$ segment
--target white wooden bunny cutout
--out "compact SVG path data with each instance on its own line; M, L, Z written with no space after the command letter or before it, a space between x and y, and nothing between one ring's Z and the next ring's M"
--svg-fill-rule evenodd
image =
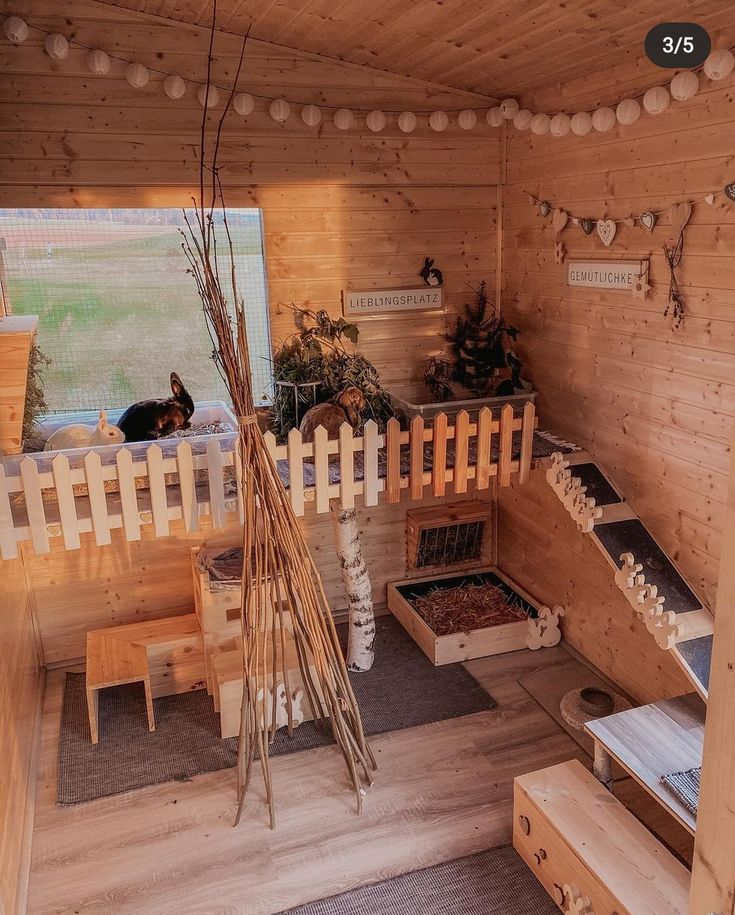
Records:
M111 445L124 443L125 439L123 432L115 425L108 423L107 415L104 410L100 410L99 420L96 426L79 423L68 424L53 432L45 446L45 451L53 451L87 447L101 445Z

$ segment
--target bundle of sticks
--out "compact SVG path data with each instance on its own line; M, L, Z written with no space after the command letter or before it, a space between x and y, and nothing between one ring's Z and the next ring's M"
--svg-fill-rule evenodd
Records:
M437 636L441 636L495 626L528 618L528 613L500 588L489 582L480 584L465 583L451 588L438 586L426 594L413 598L410 603Z

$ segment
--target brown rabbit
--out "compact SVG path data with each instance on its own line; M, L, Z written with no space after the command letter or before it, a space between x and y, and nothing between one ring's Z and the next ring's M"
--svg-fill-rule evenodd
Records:
M118 425L125 435L126 442L153 440L157 439L179 429L189 428L189 421L194 411L194 403L177 373L171 372L170 381L173 397L162 399L141 401L129 406L120 419Z
M364 408L366 403L365 397L358 387L350 386L326 402L318 404L308 410L303 417L299 428L304 442L313 442L316 428L321 425L325 428L329 439L338 439L340 428L344 422L348 422L354 430L359 425L361 412Z

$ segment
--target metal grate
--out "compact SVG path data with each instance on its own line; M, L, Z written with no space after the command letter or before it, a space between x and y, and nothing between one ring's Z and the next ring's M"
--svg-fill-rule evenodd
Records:
M449 566L481 559L487 520L477 520L430 528L423 528L420 532L415 567L422 568L441 566Z

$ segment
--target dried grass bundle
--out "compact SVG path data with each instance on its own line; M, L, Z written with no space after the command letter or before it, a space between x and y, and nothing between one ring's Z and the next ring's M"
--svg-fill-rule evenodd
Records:
M436 635L443 636L459 632L466 632L525 619L529 616L522 607L513 603L511 598L500 588L490 583L481 584L463 584L452 588L438 587L424 595L414 598L411 602L415 610L426 622Z
M236 91L248 37L244 37L237 74L217 128L210 155L205 149L207 112L205 104L201 130L199 201L194 201L195 215L186 219L182 245L200 297L213 345L213 358L227 386L238 418L244 523L243 555L252 557L252 562L243 566L241 619L243 639L243 694L238 760L238 805L235 825L239 822L257 754L263 776L272 828L275 824L274 796L269 763L269 746L275 736L277 681L282 675L291 722L291 694L287 671L267 670L267 657L276 658L285 646L289 616L304 686L318 725L330 725L337 745L344 757L361 812L363 783L370 784L375 762L364 735L360 714L348 677L329 606L321 580L256 422L245 317L245 304L238 288L233 247L217 161L224 121ZM217 7L213 5L206 90L211 86L211 66ZM226 242L219 251L215 229L215 209L220 216ZM309 670L311 664L316 671L323 703ZM265 708L269 690L275 707ZM227 283L223 282L220 268L226 271Z

